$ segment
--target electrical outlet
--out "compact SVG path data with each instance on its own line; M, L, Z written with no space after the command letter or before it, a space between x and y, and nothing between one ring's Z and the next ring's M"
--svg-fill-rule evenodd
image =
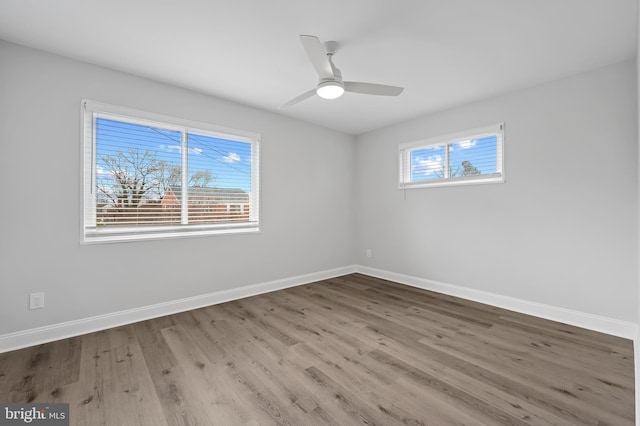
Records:
M44 292L39 292L41 293L31 293L29 299L29 307L31 310L44 308Z
M366 249L366 257L368 258L372 258L372 249Z

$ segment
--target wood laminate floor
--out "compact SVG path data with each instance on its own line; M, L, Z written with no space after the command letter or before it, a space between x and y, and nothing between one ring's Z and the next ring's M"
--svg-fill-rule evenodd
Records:
M0 354L0 402L70 402L71 425L358 425L457 425L537 424L634 425L634 389L633 354L631 341L361 275L355 274L10 352Z

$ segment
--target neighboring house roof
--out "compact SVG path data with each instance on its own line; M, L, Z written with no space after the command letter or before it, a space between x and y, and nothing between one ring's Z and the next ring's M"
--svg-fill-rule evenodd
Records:
M244 204L249 203L249 194L241 189L233 188L201 187L188 187L188 193L189 203L203 203L212 204L216 203L227 204ZM171 186L166 192L162 200L174 196L178 203L180 203L182 199L182 188L178 186Z

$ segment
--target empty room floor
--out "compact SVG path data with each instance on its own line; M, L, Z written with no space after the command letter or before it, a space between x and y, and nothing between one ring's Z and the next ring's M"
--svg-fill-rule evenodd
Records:
M0 354L0 402L69 402L71 425L352 425L545 424L634 425L634 366L632 341L362 275L354 274Z

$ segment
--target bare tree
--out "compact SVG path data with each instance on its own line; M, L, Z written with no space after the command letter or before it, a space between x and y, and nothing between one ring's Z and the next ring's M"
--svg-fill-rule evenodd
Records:
M156 177L158 184L158 189L159 195L161 198L169 188L173 186L179 186L181 183L181 165L167 163L166 161L160 160L158 163L158 170L155 177Z
M215 180L213 176L209 170L205 170L199 171L193 173L190 177L189 182L189 186L205 187L209 185L213 181Z
M100 158L109 172L97 182L98 191L102 194L102 198L108 199L111 205L118 209L129 210L137 208L145 198L149 198L151 192L159 186L156 176L159 170L159 163L155 154L148 151L141 152L136 149L130 148L125 152L120 151L113 155L104 155Z
M129 148L125 151L119 151L114 154L106 154L100 157L102 166L105 170L97 176L98 204L106 205L120 213L132 213L143 203L161 199L170 187L182 186L182 171L180 165L162 160L158 160L156 154L147 150L143 151L133 148ZM192 173L188 180L188 186L205 187L216 179L209 170L202 170ZM120 218L127 215L119 215Z
M158 171L154 174L158 184L157 188L160 198L171 187L181 186L182 180L181 167L180 165L167 163L166 161L160 160L158 163ZM210 170L204 170L192 173L188 180L188 186L197 187L207 187L210 183L216 181Z

